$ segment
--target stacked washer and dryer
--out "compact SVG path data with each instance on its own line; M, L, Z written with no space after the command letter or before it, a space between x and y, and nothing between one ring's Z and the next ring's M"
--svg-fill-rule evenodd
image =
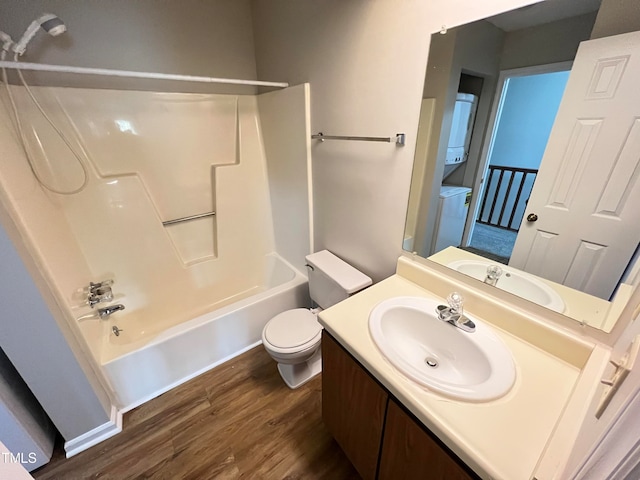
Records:
M442 184L439 194L437 215L436 219L431 253L436 253L450 246L460 247L465 226L472 194L472 188L456 185ZM467 93L458 93L456 100L447 150L445 160L445 168L449 167L449 174L467 160L477 105L478 97Z

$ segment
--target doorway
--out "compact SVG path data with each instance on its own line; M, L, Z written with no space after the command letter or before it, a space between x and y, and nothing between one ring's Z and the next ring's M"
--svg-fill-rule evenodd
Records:
M467 237L467 249L504 264L508 263L537 173L570 72L570 62L502 72L500 78L492 115L493 119L487 135L490 140L487 153L480 163L480 183L482 187L480 199L477 203Z

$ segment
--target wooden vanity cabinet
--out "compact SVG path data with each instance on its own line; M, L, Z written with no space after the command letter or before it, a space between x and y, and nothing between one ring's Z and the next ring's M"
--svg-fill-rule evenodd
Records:
M376 478L378 459L381 445L382 433L388 398L387 392L327 333L323 330L322 347L323 366L322 381L322 405L323 419L328 429L363 479L368 480Z
M427 480L466 480L479 478L438 440L431 432L418 422L327 332L323 330L322 347L323 364L322 381L322 416L325 424L363 479L396 480L400 478L404 480L416 479Z
M383 480L411 479L456 480L466 480L478 478L456 457L445 449L437 439L421 425L415 422L394 399L390 398L388 404L384 433L384 439L380 459L378 479Z

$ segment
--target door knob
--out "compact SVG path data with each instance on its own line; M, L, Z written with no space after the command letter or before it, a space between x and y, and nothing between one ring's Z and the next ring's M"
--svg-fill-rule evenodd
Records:
M538 220L538 216L534 213L530 213L526 218L528 222L534 222Z

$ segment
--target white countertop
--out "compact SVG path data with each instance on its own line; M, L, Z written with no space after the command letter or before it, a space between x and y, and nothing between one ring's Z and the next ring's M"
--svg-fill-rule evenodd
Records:
M382 300L396 296L419 296L441 298L399 275L395 275L320 313L319 322L373 375L406 407L482 478L511 480L530 479L576 385L583 366L559 358L537 346L496 327L488 320L468 309L470 314L490 325L512 353L516 365L517 379L511 391L502 398L484 403L473 403L455 400L429 391L408 380L386 360L373 342L368 329L368 316L373 307ZM497 309L496 315L505 315L505 310ZM520 321L516 311L513 322ZM585 349L584 343L576 347Z

